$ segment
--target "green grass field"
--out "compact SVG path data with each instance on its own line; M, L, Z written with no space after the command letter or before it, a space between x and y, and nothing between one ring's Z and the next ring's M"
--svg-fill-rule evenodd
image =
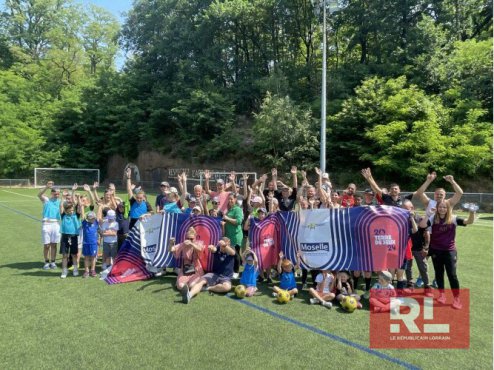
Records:
M60 270L42 271L42 251L40 226L41 204L34 189L0 189L1 252L0 257L0 369L32 368L99 368L108 369L203 368L210 369L299 368L303 369L329 367L342 368L393 369L413 366L426 369L460 368L465 369L492 369L493 288L492 283L492 215L480 214L476 224L457 230L458 270L461 287L471 289L470 348L465 350L381 350L374 352L363 351L369 346L369 312L365 309L347 315L338 308L329 310L321 306L308 306L305 291L287 305L276 304L263 286L261 294L248 299L255 307L224 296L202 293L188 305L181 304L179 293L174 289L174 277L170 276L139 282L110 286L96 278L85 279L69 277L64 280L59 278ZM402 365L379 357L376 352L403 361ZM322 332L347 340L361 347L346 344Z

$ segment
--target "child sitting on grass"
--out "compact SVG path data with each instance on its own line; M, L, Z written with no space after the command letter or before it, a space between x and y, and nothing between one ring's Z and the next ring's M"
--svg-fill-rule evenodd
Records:
M341 303L345 296L350 296L354 298L357 302L357 308L360 309L362 308L362 304L360 302L360 296L354 293L350 278L349 272L345 271L339 271L336 276L336 286L335 284L336 292L336 297L337 301Z
M259 274L258 261L256 254L251 251L250 249L246 249L242 255L242 260L244 267L240 281L240 284L246 286L246 297L252 297L257 290L257 278Z
M293 263L288 259L284 258L284 253L280 251L279 256L280 258L277 267L278 272L280 276L280 286L274 286L273 289L274 291L272 296L277 297L279 292L282 290L286 290L289 292L291 300L298 292L297 287L295 279L295 268L298 268L299 264L299 254L297 254L297 265L294 267Z
M385 312L389 311L394 310L399 306L399 302L394 303L396 304L391 304L391 298L396 296L396 292L393 285L391 284L392 278L392 274L388 271L382 271L379 275L377 283L371 288L370 309L376 312Z
M333 307L331 301L335 298L335 294L333 293L334 287L335 282L333 274L328 270L322 270L315 278L316 285L316 289L312 288L309 289L309 293L312 297L309 302L313 305L316 304L320 304L325 307L329 308Z

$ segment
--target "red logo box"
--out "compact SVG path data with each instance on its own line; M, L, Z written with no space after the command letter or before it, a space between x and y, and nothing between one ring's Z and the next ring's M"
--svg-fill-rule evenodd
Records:
M453 348L469 348L470 338L470 301L469 289L458 289L459 295L462 307L458 310L452 307L454 295L452 290L448 289L444 291L446 299L445 303L438 302L439 290L432 290L433 297L426 297L423 289L415 289L412 293L396 290L396 296L390 296L389 291L372 289L370 296L370 348L440 348L444 349Z

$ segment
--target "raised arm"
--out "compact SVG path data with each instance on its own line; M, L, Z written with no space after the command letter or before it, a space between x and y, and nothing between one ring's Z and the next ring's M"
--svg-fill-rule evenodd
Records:
M39 191L38 195L37 195L39 199L43 202L44 202L44 194L47 190L52 188L54 184L53 181L48 181L46 185Z
M78 199L75 195L75 192L78 188L78 184L76 183L74 183L71 189L71 200L74 205L77 205L78 203Z
M427 206L429 202L429 199L425 193L430 184L435 180L437 176L436 172L432 172L427 175L427 177L425 181L417 190L413 195L413 196L418 198L420 200L424 207L428 207Z
M475 211L471 211L470 209L469 214L468 220L464 221L464 225L466 225L473 224L475 219Z
M99 201L99 197L97 191L97 187L98 189L99 184L98 182L94 182L93 185L93 192L94 200L95 198L97 203Z
M209 181L211 177L210 171L206 169L204 172L204 178L205 180L204 189L207 194L211 196L211 191L209 185Z
M247 199L248 193L248 187L247 189L248 181L248 177L247 173L243 173L243 195L244 199Z
M276 168L272 168L271 171L272 177L272 181L274 184L274 190L276 191L278 190L277 183L277 170Z
M129 200L132 199L133 196L131 184L131 169L129 168L128 167L125 173L126 177L126 188L129 199Z
M292 175L292 187L296 189L297 188L298 188L297 168L296 166L292 166L290 171Z
M444 181L445 180L451 184L455 192L455 194L450 198L448 200L452 208L459 202L463 194L463 190L461 188L455 181L452 175L446 175L448 176L444 176Z
M89 185L85 184L84 183L83 188L88 194L90 200L90 204L94 207L96 202L94 198L94 196Z
M361 170L362 175L367 181L376 195L377 195L380 197L382 197L382 190L373 178L370 168L366 168Z

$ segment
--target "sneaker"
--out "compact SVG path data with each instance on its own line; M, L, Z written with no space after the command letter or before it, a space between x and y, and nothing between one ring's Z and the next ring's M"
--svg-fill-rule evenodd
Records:
M55 262L51 262L50 265L50 269L56 269L57 267L56 263Z
M189 289L188 285L185 285L182 289L181 294L182 292L182 302L186 304L188 304L190 302L190 298L191 298Z
M459 297L454 297L453 301L452 308L459 310L462 309L462 304Z
M438 288L438 286L436 280L434 279L431 286L436 289Z
M332 303L330 302L323 302L322 305L327 308L330 309L332 308Z
M88 278L90 275L89 271L85 271L82 276L84 278Z
M315 305L320 303L318 299L314 298L310 298L309 302L311 305Z
M80 274L79 273L77 267L74 267L73 272L73 276L76 277Z
M95 270L93 270L90 272L90 276L93 277L97 277L97 274Z
M62 273L60 277L63 279L65 279L67 277L68 271L66 268L62 270Z
M46 270L50 269L50 263L45 263L43 267L44 270Z
M447 300L445 294L443 293L441 293L437 300L439 302L437 303L445 304Z
M423 287L424 283L421 277L418 277L415 284L417 286L415 287L421 288Z
M239 273L233 273L232 278L234 279L238 279L239 277Z

